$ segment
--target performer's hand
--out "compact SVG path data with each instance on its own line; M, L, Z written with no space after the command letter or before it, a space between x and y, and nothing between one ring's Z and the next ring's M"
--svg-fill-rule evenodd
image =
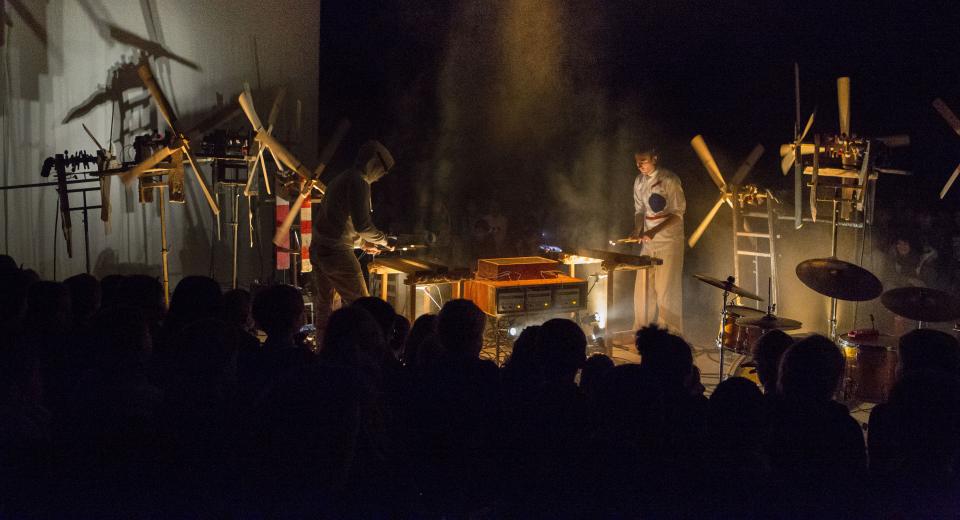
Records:
M369 242L363 242L361 249L362 249L364 253L372 255L376 255L380 253L381 249L374 244Z
M656 233L655 233L651 231L647 231L642 234L639 238L641 242L646 243L650 242L654 237Z

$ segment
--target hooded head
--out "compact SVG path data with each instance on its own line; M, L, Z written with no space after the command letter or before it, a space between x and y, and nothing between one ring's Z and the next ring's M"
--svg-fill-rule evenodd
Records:
M375 182L384 176L394 166L395 162L393 156L385 146L378 141L374 140L370 140L362 144L358 152L355 165L361 170L364 177L367 181L371 183Z

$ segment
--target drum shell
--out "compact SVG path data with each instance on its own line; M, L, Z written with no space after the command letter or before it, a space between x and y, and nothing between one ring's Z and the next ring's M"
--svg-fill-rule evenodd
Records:
M839 337L838 344L844 356L844 377L841 398L846 401L854 400L873 403L881 403L886 401L896 378L896 369L898 362L898 354L897 347L899 338L883 334L871 337L853 338L846 334Z

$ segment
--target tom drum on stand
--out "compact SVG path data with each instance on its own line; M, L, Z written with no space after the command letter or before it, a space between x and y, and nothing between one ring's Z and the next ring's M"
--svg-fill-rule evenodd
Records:
M839 338L838 343L844 355L845 365L843 385L841 391L841 397L846 401L855 400L874 403L885 402L895 381L895 373L898 360L898 337L884 334L853 338L847 333Z

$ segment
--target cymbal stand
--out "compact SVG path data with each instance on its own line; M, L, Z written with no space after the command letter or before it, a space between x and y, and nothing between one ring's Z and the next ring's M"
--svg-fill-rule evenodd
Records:
M721 313L720 332L717 338L717 346L719 350L719 369L718 382L722 382L726 379L725 368L725 350L724 345L725 343L728 300L729 291L724 288L723 295L723 301ZM726 279L731 286L735 281L735 278L731 276Z
M831 257L836 258L837 254L838 232L839 227L838 224L841 209L840 200L839 200L841 193L836 191L832 200L831 242ZM837 332L837 299L831 296L830 305L829 328L829 336L832 342L836 342L838 337Z

